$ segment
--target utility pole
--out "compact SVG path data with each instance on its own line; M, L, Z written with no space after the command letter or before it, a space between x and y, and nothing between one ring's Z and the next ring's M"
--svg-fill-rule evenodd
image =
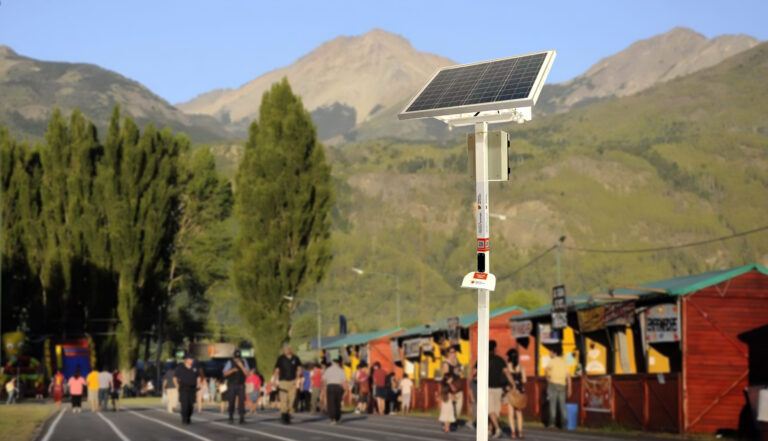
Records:
M559 239L556 245L557 246L556 251L557 273L557 284L558 286L562 285L561 259L562 250L563 244L566 239L566 235L562 235Z

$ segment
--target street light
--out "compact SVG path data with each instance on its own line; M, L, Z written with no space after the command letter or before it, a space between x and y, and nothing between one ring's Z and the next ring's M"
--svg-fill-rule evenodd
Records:
M302 300L316 305L317 319L317 346L318 354L321 350L321 332L322 325L321 310L321 306L319 301L319 294L315 294L318 296L316 300L311 299L307 298L302 299ZM292 296L284 295L283 299L293 302L296 299Z
M369 271L354 267L349 268L354 272L360 276L362 276L367 273L371 275L377 275L394 278L396 286L396 325L399 329L401 325L401 318L399 284L399 276L392 274L383 272L373 271Z

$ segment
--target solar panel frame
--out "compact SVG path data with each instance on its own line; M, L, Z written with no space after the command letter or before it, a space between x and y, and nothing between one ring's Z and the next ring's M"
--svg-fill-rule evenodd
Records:
M545 51L479 62L444 67L437 70L398 115L399 120L429 117L436 117L481 112L534 107L550 69L556 55L554 50ZM468 99L483 79L483 73L477 77L465 98L470 101L477 101L467 104L463 104L418 110L408 110L436 80L441 73L446 72L434 87L438 96L434 99L438 100L448 93L458 98L466 87L466 80L462 80L461 87L456 90L453 86L450 90L440 89L441 83L457 80L451 74L456 75L460 72L451 72L460 69L471 69L475 66L479 69L483 68L500 67L500 75L505 72L508 77L514 70L503 70L504 65L497 63L507 61L518 61L523 58L543 54L544 59L532 84L527 94L521 98L518 94L508 93L511 98L498 101L487 101L488 94L480 95L487 100L477 99ZM486 89L490 83L486 82L483 90L487 92L494 89ZM499 91L494 95L494 99L503 89L495 89ZM434 98L429 95L425 95L425 98ZM465 72L465 77L467 72L472 73L473 69ZM508 82L505 86L512 84Z

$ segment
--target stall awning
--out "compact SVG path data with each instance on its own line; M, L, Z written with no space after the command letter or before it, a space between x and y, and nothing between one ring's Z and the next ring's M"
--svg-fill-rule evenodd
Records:
M729 269L712 271L700 274L679 277L641 284L631 287L614 289L614 292L618 294L626 294L643 295L658 294L658 291L666 291L667 294L678 296L689 294L720 283L751 271L757 271L762 273L768 275L768 269L758 264L750 264L743 266Z
M342 336L328 345L323 344L323 349L334 349L349 346L353 346L367 343L374 340L396 333L402 330L402 328L391 328L393 329L383 330L365 333L349 334Z
M448 330L448 318L442 318L425 325L422 325L407 329L403 333L397 336L399 338L403 338L421 336L429 336L436 332ZM478 317L477 312L473 312L459 316L459 326L465 328L472 326L477 322ZM515 310L527 311L525 309L517 306L510 306L508 307L500 308L490 311L490 318Z

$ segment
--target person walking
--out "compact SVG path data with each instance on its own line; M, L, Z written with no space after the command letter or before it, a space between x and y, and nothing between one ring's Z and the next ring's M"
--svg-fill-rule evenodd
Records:
M523 439L523 412L526 402L524 385L526 381L526 376L525 371L519 361L519 355L518 350L513 348L508 350L507 355L507 367L512 377L514 383L510 385L510 389L508 393L509 401L507 406L511 436L514 439Z
M92 411L95 412L99 410L99 373L96 369L92 369L86 377L86 381L87 385L88 393L87 399Z
M112 392L111 394L113 409L115 412L119 411L120 405L121 391L122 393L123 378L121 372L116 368L112 373Z
M365 362L361 362L358 366L358 368L355 374L354 380L358 390L358 400L355 414L366 413L370 392L370 378L367 366Z
M174 413L175 408L179 401L179 392L175 385L176 384L174 380L176 367L174 363L162 378L162 392L165 399L166 408L169 413Z
M458 420L461 414L463 406L464 398L463 389L464 391L464 375L463 368L457 357L457 351L455 346L451 346L448 350L447 359L441 364L441 372L444 376L450 372L453 376L453 386L456 391L452 396L456 420Z
M87 386L87 382L81 375L80 367L78 365L73 376L69 378L68 383L69 392L71 397L72 409L72 413L81 413L82 409L81 406L84 390Z
M488 390L488 411L494 431L493 438L500 438L503 433L499 423L499 419L501 412L502 392L505 384L513 384L513 380L505 361L499 356L495 352L497 344L495 340L489 340L489 361Z
M256 415L259 404L260 392L262 381L260 376L255 368L252 368L248 376L245 381L246 392L250 406L250 414Z
M17 384L18 380L17 377L13 377L5 384L5 388L7 395L7 399L6 404L8 405L16 403L18 394L18 389Z
M98 399L99 409L107 409L109 400L109 396L113 385L112 382L112 375L110 371L104 365L102 369L98 374Z
M560 428L564 430L567 426L566 399L571 393L571 380L568 374L568 368L567 363L562 356L562 349L560 345L554 345L551 349L552 356L545 370L547 382L547 398L549 405L549 418L547 426L555 425L558 409L560 414Z
M285 344L283 348L283 353L277 360L275 367L274 374L278 380L281 417L282 424L290 424L293 411L293 404L296 398L297 381L302 375L302 368L300 359L293 354L289 345Z
M454 396L457 391L454 381L455 377L451 372L444 374L440 384L440 390L439 395L440 403L440 410L439 421L443 423L444 432L448 434L451 430L451 425L456 423L454 407Z
M330 420L330 424L335 425L339 423L341 416L341 410L343 395L348 392L348 386L346 374L341 366L341 357L333 360L331 365L323 372L321 380L324 387L324 399Z
M203 398L207 391L207 382L204 373L203 368L199 366L196 388L196 401L199 413L202 413L203 403Z
M49 394L53 397L54 403L57 409L61 407L64 391L65 378L63 374L57 369L56 369L51 381L49 388Z
M299 412L304 412L308 411L311 401L311 369L310 365L308 365L302 369L302 375L299 382L298 403L297 402Z
M411 407L412 395L413 387L414 385L412 380L408 376L408 374L404 373L399 385L401 393L401 407L403 415L408 415Z
M194 357L190 352L186 352L184 356L184 360L182 364L177 367L174 372L173 382L175 388L178 392L179 399L181 406L181 414L182 424L186 425L191 424L191 418L194 408L198 379L198 375L193 366L194 362Z
M210 377L208 381L209 397L209 402L211 402L212 403L216 401L216 395L217 391L216 382L216 378L212 376L213 377Z
M319 363L315 363L312 370L310 378L310 396L311 394L310 403L310 414L315 415L319 407L322 387L323 383L323 372Z
M373 366L374 370L373 376L374 390L374 394L376 399L377 413L380 415L384 415L386 410L387 388L387 372L384 370L379 362L375 362Z
M223 370L223 375L227 382L228 398L229 424L234 422L235 403L237 399L237 405L239 417L239 423L244 425L245 405L245 382L250 370L248 362L241 357L241 351L237 349L233 353L233 358L226 363Z

